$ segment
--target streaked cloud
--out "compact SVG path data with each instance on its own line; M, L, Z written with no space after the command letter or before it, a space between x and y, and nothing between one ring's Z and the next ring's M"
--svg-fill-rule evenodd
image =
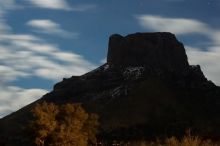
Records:
M70 52L61 51L57 45L50 44L43 42L34 36L28 35L20 35L8 34L3 37L0 37L0 41L7 45L0 45L0 63L1 61L0 70L1 77L0 82L0 94L1 92L0 101L0 117L8 114L13 111L17 110L25 105L30 103L39 98L48 91L41 89L23 89L18 87L10 86L10 83L16 80L26 78L33 78L37 77L43 79L51 80L56 82L60 80L65 77L69 77L73 75L80 75L85 73L91 70L97 66L87 61L80 55Z
M16 7L16 6L13 0L2 1L0 0L0 66L0 72L1 76L0 83L0 118L12 112L17 110L30 103L40 98L44 94L49 91L44 89L40 89L36 88L32 89L26 89L12 85L12 81L20 80L26 78L36 78L45 79L53 81L58 81L65 77L69 77L73 75L80 75L85 73L91 70L97 66L88 61L80 55L73 52L69 52L61 50L57 44L53 44L49 43L45 40L32 34L26 34L14 33L12 27L6 22L5 16L8 10ZM54 34L52 35L58 34L67 37L72 37L75 35L68 32L61 28L59 24L54 22L51 20L33 20L28 23L33 29L39 32L43 33ZM58 3L60 2L55 0L49 2L45 0L43 1L37 1L40 2L46 2L48 6L50 4ZM65 5L60 5L56 8L64 8ZM65 1L60 1L62 3Z
M1 77L0 82L3 83L7 83L7 82L15 80L20 77L27 77L28 75L29 74L18 70L17 70L14 68L8 66L2 65L0 65L0 71Z
M25 40L16 40L10 40L10 46L0 46L0 52L3 54L0 56L0 60L4 65L5 67L9 66L16 70L17 78L24 74L24 75L37 76L41 78L57 81L62 79L64 77L68 77L72 75L80 75L96 67L87 61L81 56L72 52L66 52L59 49L57 45L50 44L39 41ZM14 70L9 70L12 72Z
M207 25L206 24L194 19L178 18L172 18L164 17L157 15L138 15L136 17L139 23L143 28L147 29L151 29L155 31L171 32L177 34L181 34L198 33L205 33L209 32L209 29Z
M16 7L15 2L15 0L1 0L0 3L0 7L3 9L11 9Z
M2 18L1 20L1 15L0 18L0 33L2 33L2 34L10 30L12 29L7 25L6 24L4 20Z
M0 0L0 16L6 13L7 11L5 10L13 10L22 9L23 7L23 6L16 4L16 0Z
M0 84L0 91L1 95L0 100L0 118L5 116L10 113L15 111L32 102L36 100L40 97L48 92L47 90L41 89L25 89L13 86L5 86Z
M28 1L34 5L41 8L55 9L58 10L71 10L71 8L67 2L66 0L26 0Z
M107 58L102 58L104 59L100 60L100 63L103 64L107 62Z
M27 25L35 29L33 30L36 32L50 34L54 34L58 36L67 37L76 37L80 34L76 33L71 33L61 28L60 24L57 23L51 20L47 19L40 19L36 20L31 20L27 22Z
M220 85L220 69L219 65L220 59L220 46L213 46L209 48L209 51L202 51L201 49L188 46L186 46L187 53L189 60L190 64L200 64L202 69L204 73L207 77L208 79L213 81L215 84Z
M73 6L69 4L66 0L25 0L28 1L35 6L41 8L57 10L75 11L82 12L92 9L96 8L97 6L94 4L83 4L73 5Z
M214 31L210 32L210 36L213 41L214 44L216 45L220 45L220 30L212 30Z
M10 83L16 80L26 78L33 78L37 77L43 79L51 80L56 82L60 80L65 77L69 77L73 75L80 75L85 73L91 70L97 66L87 61L80 55L70 52L61 51L57 45L46 43L38 38L34 36L30 35L23 35L7 34L0 38L0 42L4 42L0 47L0 63L1 61L0 70L1 77L0 92L1 93L0 100L0 117L8 114L13 111L17 110L25 105L30 103L39 98L48 91L41 89L26 89L15 87L11 88Z
M189 62L192 64L200 64L203 70L205 75L211 80L218 85L220 85L220 75L219 77L220 71L219 63L220 61L220 30L212 28L212 27L205 23L195 19L178 18L174 18L166 17L155 15L140 15L136 16L136 18L141 27L148 30L157 31L162 31L162 32L166 31L171 32L177 35L182 35L197 34L202 35L210 39L208 40L211 40L206 43L209 44L203 47L206 47L206 51L204 51L200 48L198 48L187 46L187 54L189 58Z
M79 4L81 5L76 5L72 6L71 10L74 11L82 12L87 11L93 9L97 7L97 5L93 4Z
M1 34L0 37L0 41L3 40L14 40L12 41L19 40L29 40L30 41L39 40L39 38L35 36L26 34ZM8 29L4 29L4 31L6 30Z

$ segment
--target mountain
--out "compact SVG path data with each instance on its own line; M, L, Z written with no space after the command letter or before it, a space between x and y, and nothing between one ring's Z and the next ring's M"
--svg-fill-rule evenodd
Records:
M71 103L81 103L87 111L99 114L101 124L100 133L100 137L104 139L127 139L148 138L163 137L172 135L181 136L189 128L194 132L202 136L207 137L215 138L220 136L220 88L206 78L201 70L200 65L189 65L186 53L183 44L179 42L173 34L165 32L159 32L155 33L137 33L123 36L116 34L112 35L109 40L107 63L101 66L96 69L81 76L73 76L58 83L54 87L53 91L45 95L39 100L0 120L0 136L9 137L10 141L18 141L22 136L22 129L31 118L30 111L36 103L44 101L51 102L58 104Z

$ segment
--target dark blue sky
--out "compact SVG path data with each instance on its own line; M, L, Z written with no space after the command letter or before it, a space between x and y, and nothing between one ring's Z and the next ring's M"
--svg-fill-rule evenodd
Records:
M59 81L64 77L69 77L72 75L79 75L91 70L100 65L104 62L107 54L108 39L111 34L118 33L124 35L131 33L140 32L168 31L176 34L177 38L184 43L191 64L200 64L206 76L220 86L220 67L218 63L220 60L220 11L220 0L113 0L109 1L99 0L81 0L77 1L73 0L0 0L0 73L2 77L0 80L1 93L0 102L0 116L3 116L35 100L48 91L52 89L53 84Z

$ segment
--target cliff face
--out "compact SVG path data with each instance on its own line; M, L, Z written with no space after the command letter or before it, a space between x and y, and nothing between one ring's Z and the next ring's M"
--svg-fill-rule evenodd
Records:
M125 37L116 34L111 36L109 40L108 56L107 61L108 64L117 67L126 67L135 66L152 67L150 68L166 71L171 71L180 72L188 70L189 66L186 55L185 50L183 46L176 38L173 34L169 33L135 33L137 34L132 34Z
M92 71L81 76L75 76L64 80L54 86L54 90L44 96L37 102L46 101L61 104L69 102L80 102L90 112L95 112L100 115L101 127L101 136L105 138L126 138L155 137L165 135L182 135L186 129L190 128L204 136L220 136L220 118L218 118L220 113L220 88L216 86L205 78L199 66L192 66L188 64L187 58L184 47L176 38L172 33L136 33L124 37L116 34L111 36L109 40L109 46L108 50L107 63ZM31 108L36 104L34 103L4 118L0 122L0 135L7 133L18 133L28 120L28 116Z

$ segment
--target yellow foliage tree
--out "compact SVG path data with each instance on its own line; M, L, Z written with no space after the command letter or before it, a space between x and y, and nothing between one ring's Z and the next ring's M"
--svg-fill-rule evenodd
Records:
M43 102L42 104L38 104L32 111L34 119L30 124L31 130L34 134L35 144L38 146L86 146L90 143L96 142L96 136L98 125L98 116L95 114L89 114L84 110L80 104L66 104L58 106L52 103Z
M57 117L58 111L58 106L55 105L55 104L43 102L42 104L37 104L32 111L32 112L34 119L35 120L31 121L29 126L27 127L31 129L29 130L32 131L34 135L33 136L35 137L34 141L37 146L44 146L45 142L53 131L54 131L57 126L56 115Z

